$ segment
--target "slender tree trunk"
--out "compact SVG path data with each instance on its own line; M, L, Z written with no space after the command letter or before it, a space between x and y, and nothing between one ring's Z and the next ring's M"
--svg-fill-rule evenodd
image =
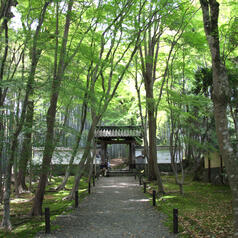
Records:
M88 185L91 186L91 181L93 173L93 161L96 155L96 150L94 145L93 155L92 156L90 151L89 156L89 166L88 181Z
M148 166L149 156L149 149L147 131L147 117L146 115L145 122L143 128L144 145L144 155L147 160L147 164ZM147 177L149 174L149 169L147 166L146 169ZM147 115L147 112L146 113Z
M49 169L54 148L54 134L55 118L58 98L60 87L60 85L64 75L64 71L66 46L68 39L68 34L70 25L70 21L73 3L75 1L70 0L68 4L68 8L66 18L64 33L60 55L59 64L57 65L58 69L56 76L53 78L52 87L52 91L49 108L47 112L47 128L45 140L45 145L43 155L43 160L41 170L40 180L37 188L31 213L33 216L42 215L42 205L44 196L48 173Z
M10 216L10 205L11 185L11 179L12 167L14 162L14 158L15 152L17 145L18 136L21 130L21 124L18 124L16 128L15 133L13 133L13 135L11 145L11 150L9 158L7 162L7 166L5 174L5 182L4 199L3 197L4 203L4 208L1 226L6 230L11 230L12 226L11 227ZM5 48L4 57L3 61L6 61L8 50L8 22L7 17L6 15L3 21L3 23L5 31L5 44L6 44ZM2 82L3 77L4 67L4 62L2 62L1 66L0 75L0 79ZM1 104L5 103L4 102L2 90L2 88L0 92L0 96ZM10 12L10 8L11 6L10 4L8 11ZM24 111L22 114L23 114L24 117Z
M2 166L3 162L3 141L4 135L3 118L3 112L0 112L0 204L2 203L3 195L3 183L2 179L3 175L3 170Z
M71 172L74 159L75 158L71 155L70 161L69 164L66 169L63 181L62 182L56 189L58 191L65 189L65 187L67 183L68 179L70 176L70 174Z
M11 178L12 168L14 161L15 152L17 147L17 139L18 137L15 133L13 136L13 140L11 144L10 153L10 157L7 163L7 166L5 176L5 182L4 201L4 211L1 226L5 228L7 230L11 230L12 228L12 226L10 220L10 204L11 186Z
M146 104L148 112L148 116L149 134L149 164L148 162L149 170L149 180L153 180L157 179L158 187L158 192L163 193L165 193L160 173L158 166L157 160L156 131L156 116L155 118L156 113L155 102L153 92L153 80L151 76L149 63L147 63L147 72L143 75L145 76L144 83L145 81L146 95Z
M70 159L69 163L66 169L64 178L62 182L57 188L58 192L59 191L65 188L67 182L69 177L72 170L74 160L76 155L78 151L79 143L80 142L82 133L80 133L77 137L72 153Z
M157 159L157 155L156 136L156 120L153 113L149 110L148 113L149 134L149 156L150 160L152 160L155 177L157 179L158 187L158 192L164 194L165 192L163 185L161 176L160 171L158 167ZM154 179L153 176L152 179Z
M144 147L144 155L148 163L149 157L149 150L147 134L147 109L144 117L143 115L141 99L140 88L141 90L141 84L139 88L138 84L138 80L137 75L138 75L137 60L137 56L136 59L136 70L135 81L135 85L137 93L138 99L138 105L140 113L141 122L143 129ZM147 176L149 173L149 171L146 171Z
M2 181L3 173L3 166L2 168L3 162L3 143L5 135L4 135L5 130L4 125L4 111L1 111L0 114L0 203L2 203L3 197L3 179ZM0 100L0 108L3 108L3 105L1 99Z
M57 103L59 90L59 85L60 83L58 81L53 83L53 88L55 88L55 90L52 95L51 97L50 106L47 113L47 129L45 141L45 146L43 154L43 160L41 168L41 172L40 179L36 192L33 205L31 214L36 216L42 214L42 204L44 196L45 189L47 181L47 178L50 166L52 156L54 149L54 129L56 110Z
M26 131L24 134L24 136L22 148L20 155L19 163L19 167L18 178L17 178L19 193L23 193L22 192L27 190L28 189L25 182L26 173L27 169L27 164L29 160L30 162L32 155L32 144L31 140L32 136L33 116L34 110L34 105L33 101L29 101L26 114L26 121L25 123Z
M228 100L230 96L230 91L228 81L228 76L220 55L219 34L218 27L219 7L219 3L215 0L199 0L202 8L204 27L212 58L213 80L213 97L214 111L216 131L218 139L219 147L222 157L224 160L225 165L233 198L233 224L234 230L233 237L236 238L238 237L238 165L237 161L238 155L233 149L231 145L229 136L227 114L227 110Z
M91 183L91 179L93 174L93 158L94 157L90 158L89 170L88 179L88 184Z
M98 117L94 117L94 118L91 125L87 138L86 145L83 156L82 157L77 167L77 170L75 176L74 183L73 187L69 196L69 199L73 199L76 190L77 191L78 189L80 180L83 174L85 166L85 162L89 155L93 138L94 138L94 133L97 125L100 118Z
M9 0L8 4L5 0L4 2L2 2L0 9L0 20L4 17L3 22L0 22L1 26L0 27L0 36L3 30L5 30L5 44L3 56L1 60L0 71L0 84L3 80L5 65L8 53L8 23L7 16L10 12L11 7L11 3ZM3 119L4 113L2 110L0 113L0 202L2 202L3 191L2 174L2 166L3 146L4 130ZM3 108L4 103L5 99L4 95L4 91L2 87L0 87L0 108Z
M11 180L11 171L14 160L14 157L17 145L18 139L18 137L22 129L25 120L26 110L29 98L32 92L34 80L34 77L37 64L39 55L36 49L36 47L38 36L39 33L43 22L46 9L50 2L46 2L42 10L41 18L40 19L36 32L34 36L32 56L31 69L26 88L26 92L22 108L22 111L20 119L13 134L11 145L11 149L8 163L6 173L5 189L4 196L4 213L2 221L2 225L5 229L9 230L11 229L10 214L10 202Z
M182 195L184 194L183 186L184 180L184 173L181 155L181 146L179 134L179 128L180 130L179 121L179 114L175 113L173 109L174 103L170 100L170 96L168 92L167 93L167 101L169 106L170 112L170 124L171 126L169 142L170 140L170 149L171 165L175 178L175 182L179 187L181 196ZM180 163L181 174L181 178L179 181L178 168L178 162ZM172 90L172 81L171 84L170 90ZM179 151L179 155L177 155L177 150ZM181 106L180 109L181 111Z
M8 47L9 49L8 43L9 39L8 38L8 24L9 20L14 16L11 12L11 7L17 5L17 1L15 0L3 0L1 1L0 10L0 37L3 32L4 32L5 36L5 44L3 48L4 50L3 57L1 58L0 73L0 84L3 80L3 78L7 59L8 53ZM2 172L2 166L3 146L4 130L3 119L4 113L2 110L0 113L0 204L2 201L3 193ZM0 108L3 108L4 103L7 91L8 90L4 89L0 86ZM1 51L3 47L0 47Z
M145 62L143 61L143 57L142 48L140 48L140 54L142 63L142 67L143 79L145 87L146 93L146 106L148 114L149 137L148 168L149 175L148 173L149 180L154 180L156 179L154 158L155 159L157 159L156 144L156 130L154 131L156 127L156 121L154 121L155 118L154 113L155 115L154 100L153 89L154 81L152 75L153 62L147 62L146 56L147 57L149 57L149 53L145 52ZM149 50L150 54L152 54L151 51L153 51L154 46L150 45ZM152 56L150 55L150 57L154 57Z
M152 113L149 109L148 112L148 117L149 135L149 164L148 162L149 170L149 180L155 180L156 178L155 169L154 165L155 166L154 160L157 159L156 142L156 132L155 128L156 128L155 122L153 116L153 111Z
M148 117L149 137L149 155L148 162L149 176L149 180L155 180L156 178L155 169L155 165L154 160L157 160L156 141L156 121L154 115L155 114L154 107L153 89L153 85L152 78L149 77L151 76L146 76L144 80L145 81L146 95L146 105L148 113Z
M233 108L230 104L230 110L232 118L234 123L236 138L238 141L238 105L237 108L233 109Z
M174 120L174 118L171 114L171 123L172 127L170 137L170 151L171 161L171 165L175 178L175 182L179 187L181 196L182 195L184 195L184 191L183 187L184 181L184 173L182 161L180 148L180 144L179 147L179 161L181 172L181 179L179 179L178 172L178 165L177 155L176 153L178 148L177 141L179 141L178 134L178 129L175 133L174 128L174 124L176 123L172 120Z
M156 67L158 60L159 47L160 37L162 33L160 26L160 19L157 19L152 26L148 28L144 35L144 40L143 51L141 45L140 50L140 54L142 70L143 78L146 94L146 106L148 113L149 138L149 154L148 163L149 179L153 180L157 179L159 192L164 193L164 190L160 173L157 162L156 134L156 113L157 113L155 100L153 92L154 83L156 79ZM152 5L150 10L152 13Z
M165 193L163 186L162 180L158 166L157 159L156 132L156 116L155 118L156 113L155 102L153 92L153 80L151 76L149 64L148 62L147 67L147 72L145 75L144 73L145 79L144 79L146 91L146 104L148 112L148 116L149 134L149 164L148 162L149 170L149 180L153 180L157 179L158 187L158 192L163 193Z
M13 171L14 187L15 196L18 197L19 197L18 182L17 182L18 166L18 159L17 155L18 147L18 143L17 143L14 156Z
M71 200L75 198L75 191L79 190L78 189L79 184L81 179L83 175L84 170L86 166L85 161L86 163L87 157L85 160L86 153L88 153L90 152L90 149L89 152L88 151L86 147L83 155L83 156L80 161L78 165L77 164L77 169L74 179L74 184L70 193L66 198L67 199Z
M31 191L32 191L32 180L33 176L32 167L32 156L29 161L29 185L28 190Z
M70 175L72 168L72 164L73 166L74 159L77 153L79 145L82 135L84 128L85 123L87 114L87 92L86 92L84 97L84 101L82 107L82 112L81 121L80 130L78 133L75 144L74 145L72 153L70 158L69 165L67 166L64 178L62 182L57 188L58 191L64 189ZM87 90L88 88L88 79L87 81Z

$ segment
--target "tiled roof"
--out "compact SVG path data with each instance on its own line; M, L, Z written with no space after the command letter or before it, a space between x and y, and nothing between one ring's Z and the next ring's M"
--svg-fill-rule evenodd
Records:
M131 137L142 137L142 127L140 126L98 126L96 129L95 134L95 138L114 138Z

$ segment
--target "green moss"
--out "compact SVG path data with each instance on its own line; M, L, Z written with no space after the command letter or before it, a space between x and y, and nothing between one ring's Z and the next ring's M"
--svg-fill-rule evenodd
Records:
M180 237L208 237L212 235L216 237L229 237L232 233L232 215L231 200L232 198L230 188L227 186L217 186L207 183L197 182L193 182L190 177L186 177L184 188L184 195L180 195L178 186L175 183L173 176L163 176L164 186L167 194L158 198L156 203L159 210L166 214L168 218L166 224L172 232L173 226L173 208L178 208L179 212L179 225ZM150 190L156 189L157 185L153 183L148 184Z
M9 232L0 231L0 238L21 238L25 237L30 238L35 236L38 231L44 230L45 223L44 222L44 216L40 217L31 217L29 216L32 205L31 198L35 195L30 193L21 194L19 198L12 200L11 205L11 220L13 227L13 231ZM44 198L42 209L43 212L45 207L49 207L51 215L51 222L59 215L63 212L68 213L72 211L74 203L74 201L64 200L62 199L69 194L70 190L64 190L57 192L53 190L62 182L62 177L52 177L50 184L46 188L46 192ZM87 188L88 186L86 178L82 178L80 183L79 192L79 203L87 194ZM67 184L67 188L72 188L73 184L74 177L70 177ZM57 226L51 226L51 230L57 229ZM1 211L3 207L1 204Z

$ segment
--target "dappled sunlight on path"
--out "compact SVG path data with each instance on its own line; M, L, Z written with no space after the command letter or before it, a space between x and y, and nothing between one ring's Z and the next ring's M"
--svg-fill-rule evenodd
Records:
M169 233L167 228L163 224L165 216L157 211L149 202L149 200L142 192L138 185L138 181L135 181L133 177L103 177L96 183L96 187L92 188L92 194L83 200L78 209L74 210L73 214L67 215L62 215L53 223L58 225L60 228L51 235L40 234L38 237L61 237L98 238L118 238L123 237L146 238L169 238L175 237L173 234Z

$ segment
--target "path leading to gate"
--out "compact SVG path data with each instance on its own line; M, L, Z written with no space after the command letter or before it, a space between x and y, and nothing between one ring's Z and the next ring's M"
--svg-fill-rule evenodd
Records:
M76 209L70 214L58 216L54 224L58 224L60 228L49 235L39 235L38 237L60 237L64 238L68 237L73 238L119 238L123 237L138 238L170 238L174 237L163 224L166 217L150 204L147 197L143 193L139 187L138 182L134 180L134 177L104 177L97 181L96 185L93 189L91 195L81 202L78 209Z

